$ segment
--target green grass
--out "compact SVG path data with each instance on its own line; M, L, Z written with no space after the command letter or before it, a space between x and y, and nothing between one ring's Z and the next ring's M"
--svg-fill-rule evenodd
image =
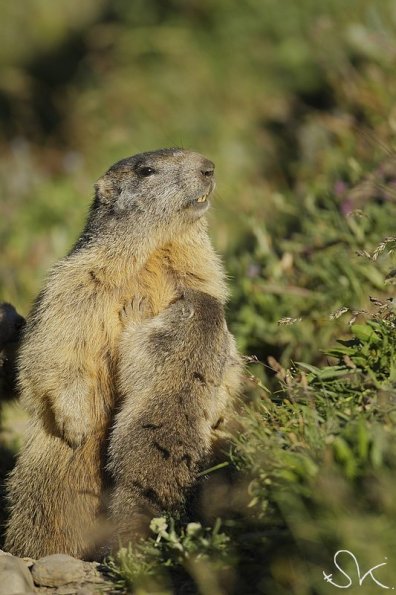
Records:
M108 570L119 588L140 593L265 594L326 595L337 591L323 579L323 570L341 584L343 579L332 564L337 549L350 549L358 558L363 572L388 558L389 563L376 572L380 581L396 588L395 525L396 408L395 336L396 160L394 156L396 121L396 15L393 2L364 0L283 0L126 1L78 2L58 2L56 11L46 10L41 0L27 0L24 12L4 6L0 27L7 39L0 52L4 73L0 81L0 190L3 215L0 219L0 293L25 314L51 264L69 250L82 227L95 179L116 159L144 150L178 144L201 151L216 161L218 186L210 219L213 241L225 260L232 295L227 316L239 346L247 358L245 393L239 417L241 426L224 455L225 466L211 472L203 483L204 512L186 527L167 517L153 525L153 538L133 549L123 549L109 563ZM381 589L368 579L359 588L351 565L354 586L348 592L373 594ZM29 29L21 44L19 31Z

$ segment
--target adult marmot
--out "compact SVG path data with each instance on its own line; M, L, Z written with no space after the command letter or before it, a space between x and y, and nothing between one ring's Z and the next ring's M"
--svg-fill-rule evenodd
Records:
M22 402L32 415L30 432L8 484L10 511L5 548L14 554L36 558L58 551L82 558L91 545L90 541L106 483L104 471L106 437L119 396L117 383L120 337L123 327L120 311L136 294L144 298L150 316L156 316L178 297L184 287L200 290L224 303L227 293L222 266L209 241L203 216L208 207L208 197L214 186L214 164L199 154L178 149L164 149L131 157L114 164L95 185L95 196L83 233L69 254L53 267L28 319L19 357L19 380Z

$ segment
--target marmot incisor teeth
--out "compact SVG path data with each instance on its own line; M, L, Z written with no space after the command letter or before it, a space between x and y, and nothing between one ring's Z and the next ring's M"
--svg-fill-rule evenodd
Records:
M119 386L124 405L116 416L110 440L108 467L116 485L109 503L114 535L113 546L124 545L148 534L150 519L164 512L181 512L188 492L195 482L210 453L213 439L213 429L226 409L228 397L224 387L227 376L238 382L239 367L233 338L227 330L223 306L217 299L205 293L185 289L182 297L157 316L141 323L128 325L120 342Z
M61 551L81 558L89 547L106 482L104 475L106 437L118 395L116 380L122 327L119 311L136 295L144 296L150 316L156 316L175 300L183 287L201 290L224 304L227 293L222 265L209 240L203 215L208 205L206 197L214 188L213 163L197 153L176 149L165 149L131 157L114 164L97 183L95 196L84 231L71 252L53 268L28 318L19 358L19 380L22 402L32 415L30 434L8 483L8 493L11 513L7 529L5 548L16 555L36 558Z

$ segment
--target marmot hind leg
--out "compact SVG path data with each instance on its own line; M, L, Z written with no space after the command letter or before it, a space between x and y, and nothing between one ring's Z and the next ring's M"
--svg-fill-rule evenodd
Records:
M74 450L63 440L34 425L31 429L30 438L22 449L17 465L8 479L8 498L10 505L10 516L6 529L5 549L15 555L37 559L55 553L65 553L77 557L85 557L96 540L98 530L96 520L100 511L104 488L102 470L98 462L104 457L101 452L103 440L103 436L98 435L90 437L82 446Z

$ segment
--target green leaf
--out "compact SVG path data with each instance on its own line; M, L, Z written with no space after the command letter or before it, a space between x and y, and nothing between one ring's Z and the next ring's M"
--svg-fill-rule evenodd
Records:
M357 325L352 325L351 329L353 334L361 341L365 343L368 342L377 342L381 339L369 325L355 324Z
M331 380L336 378L340 378L345 376L351 374L351 369L345 366L329 366L324 368L317 374L317 378L322 381L327 380Z
M307 370L316 376L320 371L320 369L312 365L308 364L304 362L296 362L297 365Z

